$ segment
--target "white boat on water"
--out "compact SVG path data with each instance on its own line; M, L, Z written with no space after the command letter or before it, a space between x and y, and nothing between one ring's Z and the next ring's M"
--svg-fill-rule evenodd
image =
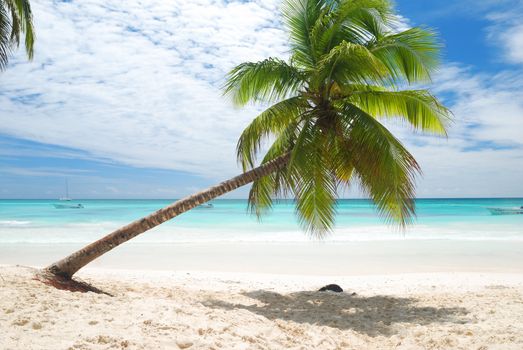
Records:
M81 204L80 203L76 204L68 203L66 202L71 202L72 200L69 196L68 180L65 181L66 189L66 194L64 197L60 197L59 200L61 202L65 202L67 203L53 204L53 206L57 209L80 209L85 207Z
M523 206L518 208L517 207L513 208L486 208L494 215L506 215L523 214Z
M81 209L85 207L81 204L79 203L77 204L53 204L53 206L57 209Z
M212 208L215 206L211 203L206 203L199 205L198 208Z

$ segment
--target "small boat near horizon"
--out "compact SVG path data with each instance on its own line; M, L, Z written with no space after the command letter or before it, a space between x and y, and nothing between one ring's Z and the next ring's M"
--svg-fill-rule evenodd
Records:
M198 208L214 208L214 205L211 203L206 203L199 205Z
M81 209L85 207L80 203L76 204L53 204L53 206L57 209Z
M508 215L523 214L523 206L519 207L505 208L493 208L491 207L486 209L488 210L494 215Z
M60 197L59 200L61 202L65 202L66 203L54 204L52 205L57 209L81 209L85 207L80 203L74 204L67 203L68 202L72 202L72 198L69 197L69 192L68 181L66 178L65 183L65 193L66 193L65 197Z

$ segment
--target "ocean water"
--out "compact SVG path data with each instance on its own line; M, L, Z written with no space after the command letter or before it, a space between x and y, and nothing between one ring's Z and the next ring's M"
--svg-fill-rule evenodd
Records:
M486 207L518 207L523 205L523 198L505 199L420 199L416 200L417 214L415 222L404 231L387 224L378 215L371 201L358 199L339 201L336 225L334 232L324 239L332 242L382 240L436 239L455 240L512 240L523 241L523 215L492 215ZM57 209L52 205L59 202L52 200L0 200L0 244L17 243L68 243L89 242L102 236L125 224L148 214L170 203L170 200L76 200L72 203L83 203L84 209ZM282 201L277 203L269 214L263 217L261 222L247 212L246 200L214 200L212 208L196 208L136 238L134 242L232 242L236 241L281 242L311 241L318 238L308 236L300 229L295 215L293 201Z

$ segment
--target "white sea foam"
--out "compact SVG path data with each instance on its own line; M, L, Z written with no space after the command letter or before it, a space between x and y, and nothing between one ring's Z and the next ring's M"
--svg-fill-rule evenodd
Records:
M403 232L385 225L362 226L337 228L333 233L325 237L323 241L330 242L407 240L475 240L479 241L498 240L504 240L523 241L523 231L511 225L462 225L456 224L443 226L415 225ZM144 243L190 243L223 242L306 242L319 240L305 234L298 229L292 230L282 230L270 229L260 226L255 230L250 227L229 229L222 227L217 229L186 227L171 225L166 225L154 229L141 235L132 241L137 244ZM86 243L91 242L120 227L120 223L110 222L101 223L77 223L57 226L35 226L17 223L10 225L3 226L0 232L0 243L36 243L40 244L59 243Z
M10 220L0 220L0 227L7 227L16 226L27 225L31 224L31 221Z

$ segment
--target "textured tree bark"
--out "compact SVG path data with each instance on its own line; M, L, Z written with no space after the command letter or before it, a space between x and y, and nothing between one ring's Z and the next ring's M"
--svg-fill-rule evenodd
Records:
M143 218L137 220L109 234L45 268L44 272L67 279L69 279L80 269L97 258L121 244L152 228L181 214L199 205L254 181L255 180L285 167L289 159L289 154L285 154L263 165L200 192L177 201Z

